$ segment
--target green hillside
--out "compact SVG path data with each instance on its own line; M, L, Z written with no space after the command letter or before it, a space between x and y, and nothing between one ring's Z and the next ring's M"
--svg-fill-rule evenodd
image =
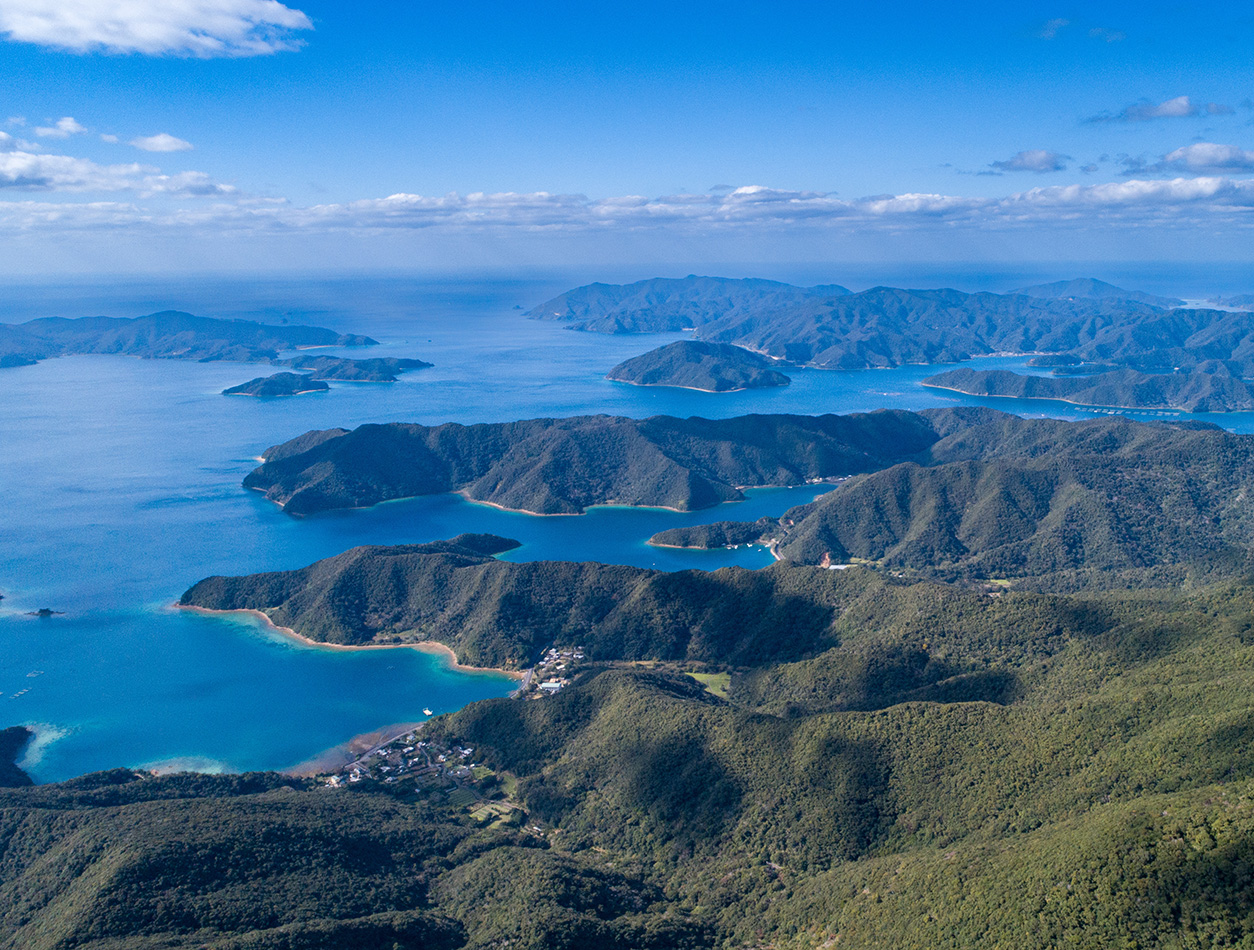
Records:
M452 801L416 785L330 788L277 776L147 778L123 772L0 794L0 947L208 947L823 947L974 947L1245 946L1253 939L1254 753L1246 740L1254 712L1254 590L1250 585L1065 596L1008 593L995 598L942 585L891 585L878 580L840 614L837 644L809 658L739 672L724 702L678 672L594 665L563 693L537 701L489 700L429 723L424 739L473 745L475 760L514 776L523 824L482 827ZM999 689L977 699L960 684L982 678Z

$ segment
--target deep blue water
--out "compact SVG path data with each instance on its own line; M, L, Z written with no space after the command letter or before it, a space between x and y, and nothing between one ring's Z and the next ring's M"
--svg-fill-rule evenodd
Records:
M267 372L253 365L78 356L0 372L0 481L4 502L0 543L0 723L37 725L41 738L24 763L39 780L57 780L103 767L171 764L232 770L287 767L364 731L510 691L513 682L500 676L452 671L438 658L407 649L348 653L300 646L244 620L186 614L168 607L190 584L207 575L297 567L361 543L414 543L474 531L494 532L523 542L509 559L591 559L667 569L764 566L770 556L757 547L706 553L649 548L646 538L669 526L777 514L816 495L815 488L754 491L747 501L695 513L599 508L577 517L542 518L503 512L448 495L296 520L239 484L263 449L309 429L392 421L473 422L591 413L729 416L749 412L838 412L982 403L1021 413L1083 418L1094 413L1056 403L963 398L918 386L936 367L843 373L801 370L786 389L721 395L627 386L603 379L611 365L680 335L617 337L574 333L552 323L526 320L514 306L530 307L568 285L542 281L457 283L375 280L304 284L289 282L50 288L42 310L37 288L26 288L0 319L19 320L52 313L134 315L169 305L212 316L282 317L372 335L383 344L369 353L422 357L436 364L390 385L333 383L327 393L270 401L220 396L221 389ZM1213 418L1238 431L1254 431L1254 416L1243 414ZM981 368L1024 368L1020 357L977 360ZM64 613L48 620L26 616L42 606Z

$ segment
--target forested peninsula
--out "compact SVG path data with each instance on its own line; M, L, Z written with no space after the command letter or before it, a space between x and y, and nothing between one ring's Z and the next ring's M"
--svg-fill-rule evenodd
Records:
M22 365L54 357L82 354L115 354L152 358L216 361L264 362L276 359L280 351L307 347L376 345L372 338L355 334L342 334L324 328L294 325L268 325L250 321L207 318L176 311L165 311L137 318L86 317L74 319L42 318L19 324L0 324L0 361L0 365Z
M1078 575L1165 569L1188 563L1238 571L1245 561L1254 514L1254 437L1233 434L1206 424L1137 423L1120 417L1079 422L1021 418L987 409L932 410L921 414L942 427L944 435L913 459L843 481L811 503L788 510L776 525L760 530L761 523L712 526L720 535L771 543L778 557L805 564L870 563L888 569L916 571L949 578L1014 577L1038 586L1082 584ZM658 542L699 547L713 546L701 527L658 536Z
M830 369L859 369L919 363L949 363L997 353L1067 353L1086 360L1112 362L1146 371L1169 371L1207 360L1238 361L1244 375L1254 377L1254 313L1178 308L1178 302L1083 279L1005 294L875 287L855 294L836 286L802 288L773 282L689 276L680 280L656 279L625 285L594 284L569 291L530 310L532 318L558 320L577 330L618 333L692 329L699 340L733 344L794 364Z
M326 391L330 388L327 383L304 374L284 372L264 377L259 377L240 385L223 389L223 395L242 395L267 398L281 397L316 392Z
M697 341L680 341L656 349L618 364L607 375L608 379L644 386L665 386L686 388L716 393L787 386L791 379L777 369L779 362L730 344L714 344Z
M927 378L921 384L972 395L1057 400L1088 406L1178 410L1193 413L1210 413L1254 410L1254 384L1226 373L1197 371L1168 374L1147 374L1128 369L1085 376L1029 376L1006 371L980 371L962 368Z
M604 415L463 426L455 423L432 427L407 424L364 425L354 430L335 429L311 432L263 452L264 463L243 481L294 515L373 505L386 500L454 491L508 509L544 514L575 514L594 504L661 506L687 511L745 497L739 486L781 486L878 469L916 455L939 437L927 418L911 412L887 411L842 416L752 415L723 420L660 416L639 420Z

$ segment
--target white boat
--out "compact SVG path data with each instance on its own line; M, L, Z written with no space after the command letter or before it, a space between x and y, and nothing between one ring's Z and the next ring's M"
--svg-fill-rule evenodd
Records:
M429 708L423 708L423 714L427 716L433 715L433 711Z

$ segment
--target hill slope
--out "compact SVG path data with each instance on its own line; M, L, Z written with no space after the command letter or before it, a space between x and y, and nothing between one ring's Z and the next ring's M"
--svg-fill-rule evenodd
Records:
M734 345L705 343L698 341L680 341L656 349L618 364L607 375L608 379L645 386L666 386L686 388L718 393L783 386L790 384L790 378L775 369L777 362Z
M702 277L692 275L681 279L656 278L625 285L593 284L571 290L532 309L527 315L536 319L570 321L573 329L614 333L679 331L699 326L714 319L732 314L785 307L810 298L829 298L849 294L846 288L835 285L804 288L769 280Z
M373 345L377 342L365 336L340 334L323 328L293 325L275 326L240 320L224 320L200 317L177 311L166 311L132 319L99 317L73 319L43 318L16 325L0 324L0 357L20 357L30 360L77 354L118 354L151 358L259 362L275 359L279 351L301 347Z
M572 328L608 332L634 332L695 327L698 339L741 346L792 363L836 370L961 361L975 355L1009 352L1067 353L1092 361L1113 361L1144 370L1169 370L1207 360L1235 360L1254 369L1254 316L1247 312L1171 309L1178 301L1121 291L1116 296L1099 295L1105 288L1098 281L1029 288L1034 294L966 293L951 289L919 290L879 287L852 294L818 293L826 289L772 286L771 291L718 299L714 306L704 278L655 283L665 292L645 293L647 282L627 286L596 285L575 289L533 310L533 315L570 322Z
M1119 418L1079 422L1020 418L986 410L959 412L941 410L921 413L938 428L939 439L914 459L879 471L846 479L832 491L787 512L776 527L758 534L775 542L777 556L805 564L841 563L855 559L953 577L1013 577L1041 584L1075 572L1133 572L1188 565L1238 571L1247 559L1254 516L1254 439L1211 428L1142 424ZM702 530L657 538L664 543L705 545ZM726 525L721 530L743 538L745 532Z
M364 425L351 432L310 433L265 451L266 462L247 476L244 486L262 491L292 514L371 505L391 499L454 491L506 508L545 514L577 513L594 504L662 506L688 511L744 497L738 486L797 485L811 479L874 470L916 454L937 438L928 423L916 414L892 411L844 416L761 415L722 420L657 416L642 421L605 415L466 426Z
M756 669L734 679L727 703L676 672L594 668L561 694L539 701L488 700L429 723L424 740L473 746L475 760L510 775L521 820L483 828L436 786L367 784L335 790L273 775L150 777L115 771L55 786L0 792L0 946L29 950L146 948L450 948L597 946L615 950L749 946L881 948L992 948L1008 946L1240 946L1254 937L1254 890L1245 869L1254 858L1254 756L1245 740L1254 710L1254 592L1246 585L1072 597L1011 593L998 599L935 585L893 586L880 580L840 614L841 643L811 658ZM1010 681L991 701L966 701L966 683Z
M923 379L923 385L976 395L1060 400L1080 405L1179 410L1192 413L1254 410L1254 385L1225 373L1191 372L1166 375L1152 375L1126 370L1076 377L1043 377L1022 375L1007 371L979 371L963 368Z

